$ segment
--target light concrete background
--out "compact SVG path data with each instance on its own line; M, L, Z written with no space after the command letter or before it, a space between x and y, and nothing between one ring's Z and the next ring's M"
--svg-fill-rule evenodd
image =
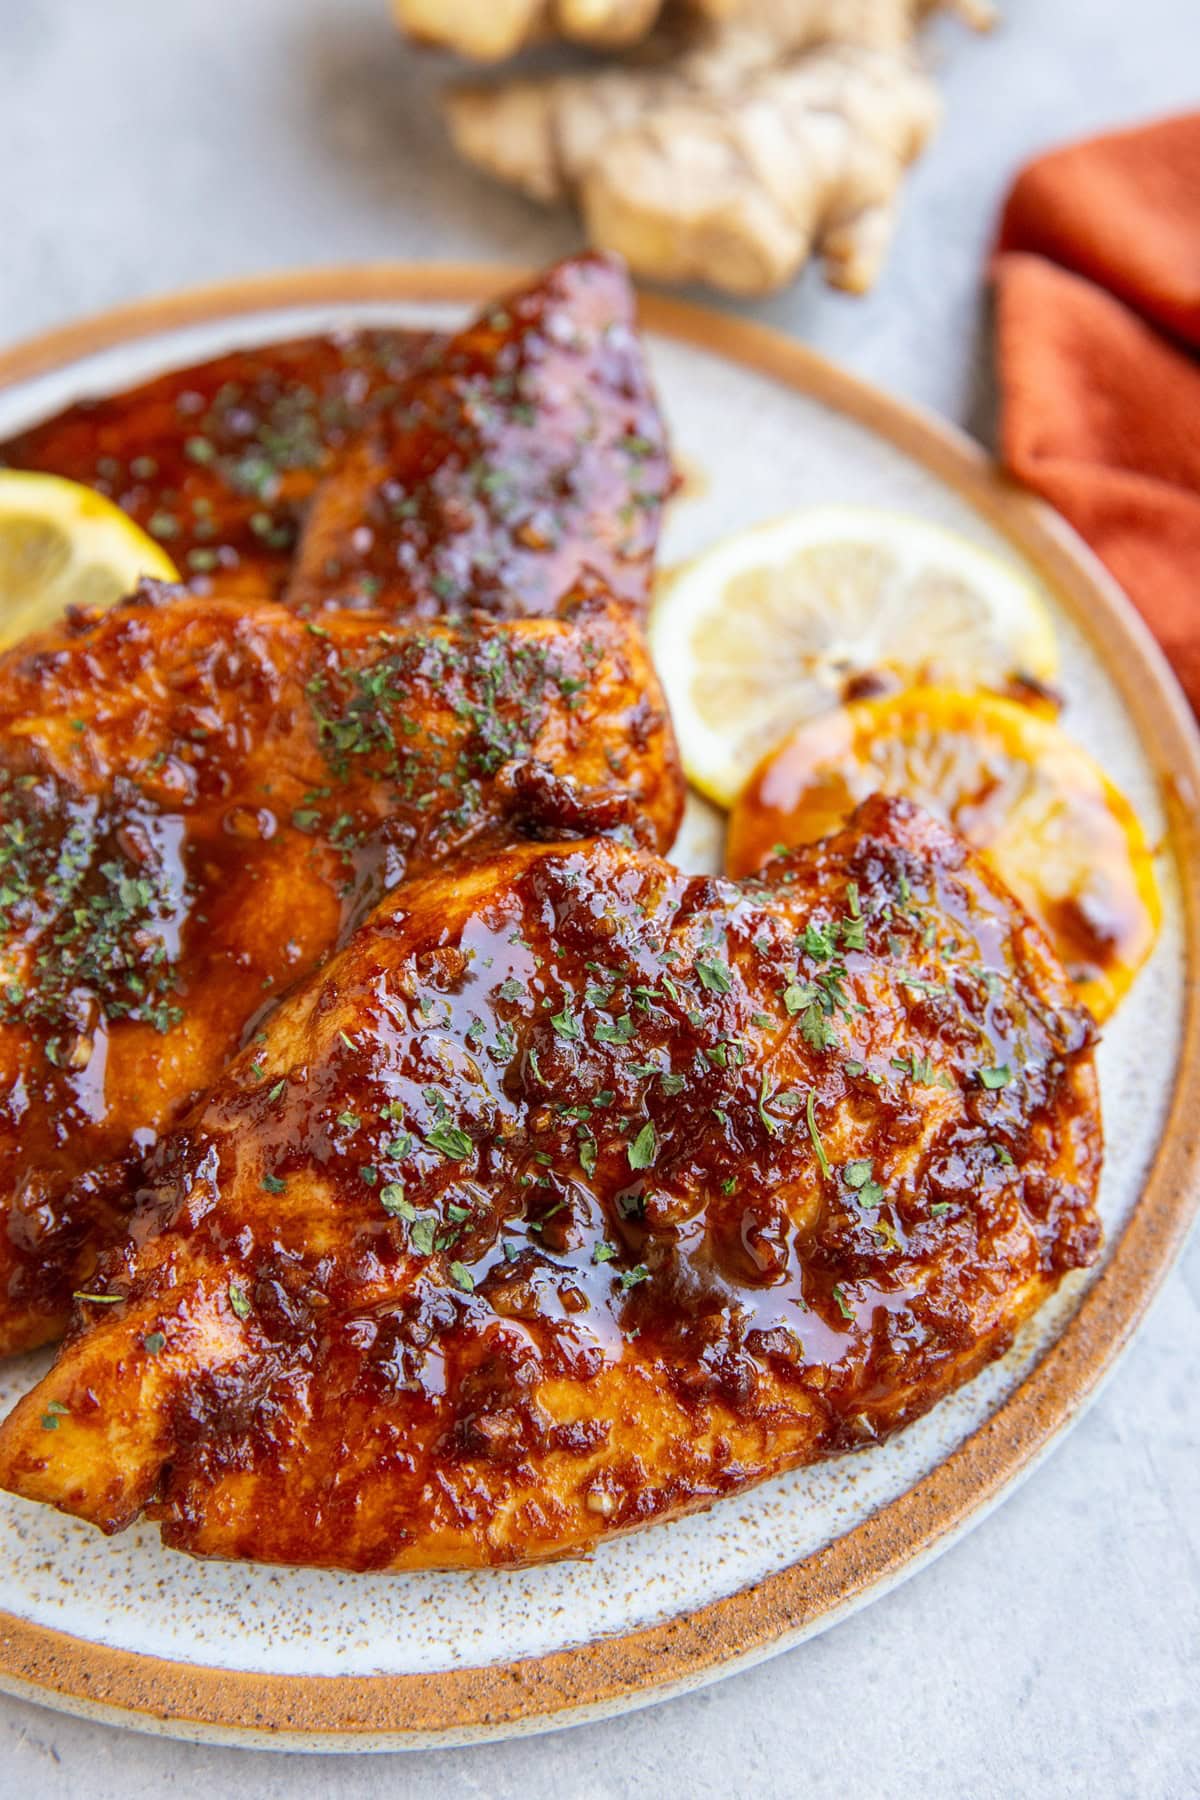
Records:
M1022 1491L944 1559L876 1606L804 1648L696 1695L609 1723L499 1746L402 1758L286 1758L157 1742L0 1698L0 1796L85 1795L91 1800L139 1800L143 1796L516 1796L529 1800L878 1797L1140 1796L1177 1800L1200 1794L1200 1241L1194 1241L1117 1376L1078 1430ZM392 34L382 0L0 0L0 342L131 296L256 270L354 259L460 257L542 262L574 244L572 227L476 181L445 149L432 98L446 65L408 52ZM931 34L948 101L945 129L909 184L898 244L884 280L865 302L826 293L814 277L758 311L869 377L988 435L990 386L980 271L999 200L1016 166L1049 143L1200 101L1200 6L1184 0L1004 0L1004 29L979 42L948 22Z

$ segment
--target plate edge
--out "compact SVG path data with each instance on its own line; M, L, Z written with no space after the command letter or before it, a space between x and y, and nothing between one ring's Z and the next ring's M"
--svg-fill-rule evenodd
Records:
M0 1689L122 1723L207 1739L300 1749L378 1740L380 1749L470 1742L573 1724L682 1692L783 1649L844 1616L922 1566L980 1518L1049 1452L1111 1372L1182 1244L1200 1195L1200 1136L1187 1125L1200 1097L1200 834L1200 735L1164 656L1114 580L1059 516L994 470L983 451L955 428L897 401L772 328L658 295L642 295L642 326L778 379L882 436L951 487L1036 566L1094 646L1119 692L1163 791L1183 898L1188 987L1178 1071L1164 1130L1141 1196L1101 1275L1064 1331L999 1410L921 1482L812 1556L687 1616L543 1657L428 1675L353 1677L272 1676L208 1668L120 1651L0 1614ZM139 301L55 329L0 353L0 388L16 384L124 342L216 319L300 306L377 301L447 302L485 299L527 271L485 264L371 264L252 277Z

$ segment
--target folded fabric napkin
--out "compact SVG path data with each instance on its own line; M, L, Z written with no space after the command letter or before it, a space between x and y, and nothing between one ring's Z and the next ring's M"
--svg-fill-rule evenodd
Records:
M1065 515L1121 582L1164 647L1194 707L1200 714L1200 359L1200 115L1190 115L1047 154L1020 173L1005 207L995 264L1002 453L1012 471Z

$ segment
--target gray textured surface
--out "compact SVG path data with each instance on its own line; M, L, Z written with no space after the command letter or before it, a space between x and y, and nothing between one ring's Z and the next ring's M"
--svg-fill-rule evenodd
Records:
M129 1800L160 1794L499 1796L806 1796L1151 1796L1181 1800L1200 1791L1200 1242L1195 1240L1120 1371L1089 1416L1046 1467L965 1542L889 1598L809 1646L697 1695L628 1718L542 1739L401 1759L289 1759L155 1742L0 1698L0 1792ZM126 297L257 269L389 256L544 260L571 245L571 228L476 183L443 149L432 104L441 63L409 56L388 30L385 0L170 0L0 0L0 342ZM996 206L1011 173L1033 151L1056 140L1197 101L1197 0L1007 0L1005 30L978 43L948 25L934 33L947 91L946 128L910 184L897 250L882 283L866 302L827 294L811 279L760 312L875 380L987 433L988 403L979 272Z

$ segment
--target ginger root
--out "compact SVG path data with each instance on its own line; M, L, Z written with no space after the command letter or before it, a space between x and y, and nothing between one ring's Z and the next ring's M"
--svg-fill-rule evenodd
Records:
M481 61L500 61L533 43L556 37L602 49L619 49L641 41L657 23L664 10L664 0L392 0L397 23L411 36ZM718 19L736 8L740 0L679 0L701 16Z
M523 43L539 29L596 37L602 28L632 32L635 13L647 34L635 53L594 69L452 88L445 104L452 138L465 159L542 203L578 202L591 244L623 254L637 275L662 281L702 281L739 296L759 296L782 288L814 253L821 255L829 282L858 293L873 285L888 250L901 178L936 126L940 110L935 87L912 53L916 28L925 13L949 9L979 28L991 22L990 0L666 0L525 0L522 7L493 0L396 0L403 15L436 9L444 40L466 47L468 16L494 24L502 13L507 40ZM481 54L482 32L473 31L473 54Z
M946 4L977 26L991 22L990 0L391 0L396 21L410 36L481 61L499 61L534 43L556 37L602 49L621 49L642 41L667 12L712 21L734 19L769 33L781 46L824 39L885 46L907 40L915 16Z

